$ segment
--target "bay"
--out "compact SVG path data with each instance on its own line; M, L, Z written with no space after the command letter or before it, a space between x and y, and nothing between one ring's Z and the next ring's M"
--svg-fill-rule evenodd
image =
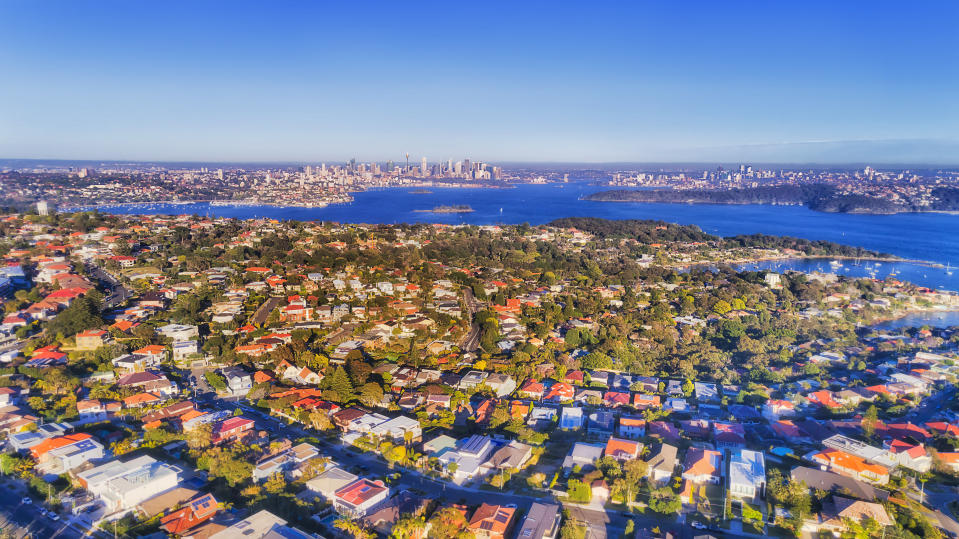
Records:
M284 220L319 220L349 223L410 223L419 222L484 225L529 223L542 224L561 217L588 216L612 219L654 219L698 226L707 232L723 236L759 233L831 241L896 255L905 258L959 265L959 216L939 213L908 213L892 215L841 214L816 212L800 206L621 203L587 201L580 198L603 188L579 182L565 184L522 184L509 189L428 187L429 193L421 193L422 188L383 188L354 193L355 202L316 208L257 205L217 206L205 203L116 205L98 207L103 211L124 214L191 214L240 218L268 217ZM901 277L929 287L959 290L959 271L950 276L942 269L919 266L907 275L904 267ZM474 211L469 213L424 213L438 205L470 205ZM880 270L879 278L888 274Z

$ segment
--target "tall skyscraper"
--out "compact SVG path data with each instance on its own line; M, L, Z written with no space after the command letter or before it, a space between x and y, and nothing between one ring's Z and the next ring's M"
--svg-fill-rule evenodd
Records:
M428 165L427 158L424 156L421 161L421 172L422 176L426 176L428 175L428 171L427 167Z

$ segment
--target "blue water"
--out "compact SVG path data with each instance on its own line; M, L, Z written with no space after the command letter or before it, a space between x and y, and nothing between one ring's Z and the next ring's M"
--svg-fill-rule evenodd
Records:
M193 214L241 218L264 217L298 220L320 220L356 223L404 223L420 222L486 224L545 223L560 217L591 216L615 219L655 219L698 226L707 232L724 236L757 233L794 236L814 240L827 240L893 254L906 258L934 261L943 264L959 265L959 215L941 214L862 215L821 213L799 206L743 205L696 205L594 202L579 200L582 195L599 191L603 188L580 183L569 184L521 185L511 189L466 189L429 187L429 194L414 194L412 188L387 188L355 193L353 203L317 208L258 206L211 206L206 203L100 207L105 211L124 214ZM929 269L925 282L913 281L926 286L959 289L959 272L948 277L943 270ZM463 214L433 214L413 211L453 204L468 204L476 211ZM938 278L930 277L931 272L942 273Z
M769 261L738 265L737 269L746 271L769 270L781 273L788 270L810 273L814 272L835 274L858 278L869 277L879 279L893 278L933 288L940 288L950 290L959 290L959 270L940 268L906 262L898 262L862 260L836 260L840 265L833 265L831 259L795 259L791 260Z
M959 326L959 311L941 311L939 312L924 312L911 314L904 317L874 325L873 327L879 330L896 330L904 328L919 327L926 325L933 327L944 327Z

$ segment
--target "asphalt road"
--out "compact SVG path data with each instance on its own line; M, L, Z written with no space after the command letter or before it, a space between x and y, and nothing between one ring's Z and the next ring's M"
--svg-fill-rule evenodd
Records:
M100 282L110 293L104 298L105 308L111 308L121 304L127 300L132 294L117 278L102 268L93 264L87 264L86 266L89 274Z
M30 504L20 503L25 494L24 489L10 480L3 479L0 483L0 529L11 534L18 539L29 535L36 538L79 538L83 536L81 532L71 527L66 517L56 522L46 516L41 515L39 511L42 506L37 500Z
M470 330L460 343L459 347L462 351L471 352L477 349L479 344L480 330L480 326L473 318L475 314L480 309L481 305L475 298L471 289L464 286L464 302L466 306L468 319L472 320Z
M904 419L921 426L931 418L935 414L943 409L944 405L952 399L956 391L955 387L950 385L946 388L925 399L912 411L906 415Z

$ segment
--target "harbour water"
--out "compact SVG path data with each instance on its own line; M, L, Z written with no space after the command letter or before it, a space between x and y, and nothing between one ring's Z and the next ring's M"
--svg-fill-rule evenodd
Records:
M580 200L582 196L603 188L572 181L568 184L520 185L509 189L429 187L428 192L413 188L386 188L354 193L355 202L318 208L259 205L224 206L207 203L122 205L98 208L103 211L125 214L192 214L241 218L267 217L286 220L319 220L353 223L401 223L430 222L452 224L542 224L561 217L590 216L614 219L654 219L698 226L706 232L723 236L759 233L837 242L917 260L925 260L952 266L959 264L959 215L924 213L886 215L841 214L816 212L801 206L615 203ZM884 263L875 274L884 279L894 268L901 278L933 288L959 289L959 272L949 275L946 269L902 263ZM434 213L418 211L438 206L468 204L474 211L467 213ZM856 274L850 267L848 274Z

